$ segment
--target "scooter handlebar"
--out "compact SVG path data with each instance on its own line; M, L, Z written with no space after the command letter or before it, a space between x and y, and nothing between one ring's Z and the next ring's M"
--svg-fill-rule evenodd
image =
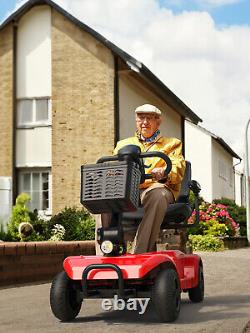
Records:
M165 178L169 174L172 168L172 163L170 158L165 154L161 152L157 151L152 151L154 152L144 152L140 154L141 159L142 158L159 157L162 159L166 162L166 168L164 174ZM153 175L151 174L145 174L144 177L146 179L152 179L153 177Z
M165 161L166 163L166 168L164 174L165 178L169 174L172 168L172 163L169 157L163 153L158 151L154 151L150 152L143 152L139 154L138 153L138 158L142 158L159 157ZM108 162L116 161L120 160L120 157L117 155L113 155L111 156L106 156L102 157L97 160L97 163L101 163ZM144 179L152 179L154 175L150 174L144 174Z

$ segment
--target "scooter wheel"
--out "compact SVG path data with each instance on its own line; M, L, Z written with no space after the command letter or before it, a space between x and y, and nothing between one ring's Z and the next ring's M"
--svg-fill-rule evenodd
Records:
M155 280L154 285L152 289L152 301L154 305L156 311L158 315L163 322L172 322L176 320L179 316L181 300L180 291L180 287L179 280L177 272L173 269L169 268L170 269L165 269L160 271Z
M56 317L62 321L70 321L74 319L78 314L81 308L82 301L78 299L77 294L77 284L67 276L66 272L61 272L53 279L50 291L50 303L51 309L53 313Z
M193 302L195 303L202 302L204 298L204 279L203 268L200 264L198 274L198 284L196 287L188 289L189 299Z

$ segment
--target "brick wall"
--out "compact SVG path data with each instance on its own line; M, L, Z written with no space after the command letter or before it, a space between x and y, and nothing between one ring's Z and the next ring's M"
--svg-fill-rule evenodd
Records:
M13 28L11 24L8 24L4 29L0 31L0 176L12 176L13 154L13 137L12 139L13 133Z
M16 243L10 242L11 243L6 242L0 243L0 286L39 281L50 280L58 273L63 270L63 261L67 256L76 255L94 255L95 253L94 241L80 241L76 242L20 242Z
M82 164L95 162L101 156L111 154L114 143L114 62L112 53L94 38L82 30L60 14L52 9L52 127L52 182L53 186L52 201L53 213L57 212L66 206L79 205L80 193L80 168Z

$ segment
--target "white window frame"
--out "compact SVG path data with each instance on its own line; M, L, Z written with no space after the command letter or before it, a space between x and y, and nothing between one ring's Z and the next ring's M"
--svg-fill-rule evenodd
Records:
M48 216L52 215L52 179L51 170L47 168L27 168L23 169L20 169L18 172L18 194L22 193L20 192L25 192L23 189L23 185L21 185L22 178L20 177L25 174L29 174L30 175L34 173L38 173L40 174L40 178L39 181L41 181L41 174L44 173L48 173L48 196L49 200L48 204L48 208L44 210L42 209L38 209L38 213L41 214L48 215ZM42 200L42 192L40 192L40 204ZM31 182L30 191L32 188L32 176L31 178ZM41 188L41 184L39 184L40 186Z
M51 97L46 96L44 97L25 98L21 98L17 99L17 109L16 107L17 113L17 128L28 128L32 127L32 128L36 127L51 126L52 122L52 108ZM20 121L20 118L18 112L19 112L18 107L18 103L21 101L23 101L26 100L32 101L32 119L30 122L26 122L24 123ZM36 101L38 100L47 100L48 104L48 118L47 120L37 121L36 118Z

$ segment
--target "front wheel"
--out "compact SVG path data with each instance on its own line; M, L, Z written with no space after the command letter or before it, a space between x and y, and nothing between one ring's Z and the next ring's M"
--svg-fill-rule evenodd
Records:
M170 322L174 321L178 318L180 310L181 299L180 294L180 287L179 280L177 272L173 268L165 269L161 271L156 278L154 285L152 289L152 301L157 313L162 321L166 322Z
M191 301L195 303L202 302L204 298L204 279L203 268L200 264L198 272L198 284L196 287L188 289L189 298Z
M61 272L53 279L50 291L50 305L53 313L56 317L62 321L69 321L74 319L78 314L81 308L82 301L78 299L78 289L77 282L73 281L67 275L65 271Z

